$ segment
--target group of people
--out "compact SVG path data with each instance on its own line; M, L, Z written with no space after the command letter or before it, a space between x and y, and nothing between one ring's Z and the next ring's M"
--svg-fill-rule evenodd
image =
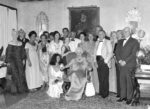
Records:
M95 34L82 32L78 34L75 32L70 32L68 28L63 28L62 35L57 31L52 32L50 33L46 31L40 36L40 41L37 37L37 33L34 31L29 32L28 36L29 38L27 40L24 30L17 31L13 29L12 32L12 36L13 40L8 44L6 51L6 57L5 61L7 64L7 72L6 81L7 79L5 90L14 93L22 93L27 91L34 92L39 89L44 89L42 88L48 87L47 94L51 97L56 98L60 98L62 94L66 100L79 100L85 96L87 96L85 92L90 90L93 95L99 95L105 98L109 95L109 91L117 94L117 97L121 97L116 101L121 102L125 100L127 104L130 104L132 100L134 87L133 89L134 74L136 67L136 53L139 48L139 44L137 40L132 37L131 28L127 27L122 30L112 31L109 37L101 26L97 26L95 30ZM91 87L87 87L88 83L92 83Z

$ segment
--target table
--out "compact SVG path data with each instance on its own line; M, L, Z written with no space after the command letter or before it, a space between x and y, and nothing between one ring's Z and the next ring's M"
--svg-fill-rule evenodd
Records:
M140 86L140 93L141 91L140 95L141 93L141 97L148 98L150 98L150 70L149 72L139 71L135 73L135 77L136 77Z

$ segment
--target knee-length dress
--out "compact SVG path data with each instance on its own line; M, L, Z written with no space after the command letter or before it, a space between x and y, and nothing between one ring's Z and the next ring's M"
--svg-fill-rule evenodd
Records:
M32 66L29 66L28 61L26 63L26 77L28 89L33 89L41 87L42 83L43 85L42 74L40 70L39 61L37 50L37 46L34 46L28 43L27 43L25 47L25 49L28 49L29 51L29 55Z

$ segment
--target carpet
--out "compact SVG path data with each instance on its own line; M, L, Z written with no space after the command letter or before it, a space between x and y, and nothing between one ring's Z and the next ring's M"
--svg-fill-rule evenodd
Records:
M141 106L134 106L136 107L130 106L125 104L125 102L119 103L116 102L117 99L114 94L110 94L109 97L108 97L104 99L99 96L91 97L83 99L85 100L73 101L67 101L63 98L58 99L50 98L46 93L46 92L39 91L37 92L28 94L28 96L15 104L12 105L8 108L6 109L147 109L147 105L141 104L139 105Z

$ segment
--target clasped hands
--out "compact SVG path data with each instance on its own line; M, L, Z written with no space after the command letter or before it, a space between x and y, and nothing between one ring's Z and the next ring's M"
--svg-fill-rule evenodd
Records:
M126 62L122 60L119 60L119 64L122 66L125 66L126 64Z

